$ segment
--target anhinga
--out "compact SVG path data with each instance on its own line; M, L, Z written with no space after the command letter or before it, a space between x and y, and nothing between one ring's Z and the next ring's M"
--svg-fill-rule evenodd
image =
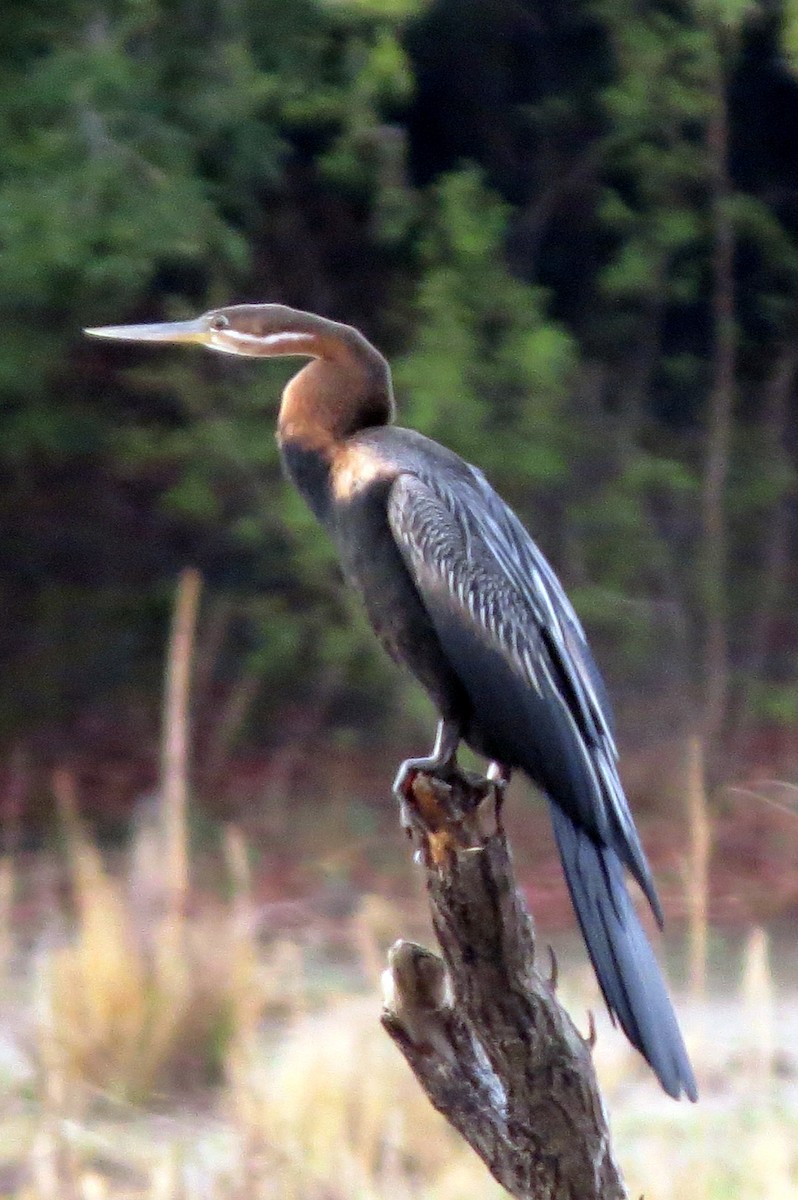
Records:
M278 440L285 469L337 546L346 575L363 598L372 626L390 655L411 670L436 704L441 717L432 755L405 763L399 779L415 768L444 773L453 767L460 740L487 758L505 778L518 767L547 794L564 872L581 929L607 1005L670 1095L697 1098L695 1081L661 973L625 887L626 868L640 885L661 926L662 914L649 868L618 775L612 716L604 687L580 623L553 572L523 526L478 471L449 450L414 431L395 427L391 376L387 361L355 328L276 304L230 306L184 322L89 329L96 336L143 342L188 342L243 356L301 356L311 359L285 386L278 418Z

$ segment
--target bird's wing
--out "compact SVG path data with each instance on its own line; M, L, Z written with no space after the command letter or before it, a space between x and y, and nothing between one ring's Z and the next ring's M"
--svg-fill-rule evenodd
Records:
M393 535L449 661L466 690L487 751L509 765L521 767L547 791L551 803L555 834L570 894L602 992L633 1045L641 1051L670 1095L696 1097L696 1084L667 989L624 883L624 864L634 873L661 923L661 914L651 875L618 777L611 716L602 683L580 624L553 573L521 524L474 468L448 479L445 475L401 474L388 495L388 516Z
M551 800L590 836L613 848L641 885L659 921L662 915L651 875L618 775L612 716L604 687L579 620L551 569L521 523L474 468L452 481L403 472L395 481L388 497L388 516L392 532L450 662L469 695L481 729L486 732L493 755L522 768L545 789Z
M590 741L599 741L615 762L618 758L614 738L614 720L609 698L580 621L551 567L515 514L494 491L480 471L470 466L474 488L479 498L477 516L487 535L494 554L502 569L520 591L527 593L530 601L538 607L544 636L552 638L551 652L567 675L567 687L573 690L581 728Z

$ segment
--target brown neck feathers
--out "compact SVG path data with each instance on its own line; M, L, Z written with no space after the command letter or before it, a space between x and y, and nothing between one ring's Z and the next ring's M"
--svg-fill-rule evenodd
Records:
M390 371L386 360L356 329L309 314L292 311L291 328L275 334L275 353L308 354L314 359L290 380L283 393L278 422L278 436L281 441L294 441L313 449L334 448L335 444L361 429L390 423L393 417L393 399ZM276 350L279 338L285 347Z

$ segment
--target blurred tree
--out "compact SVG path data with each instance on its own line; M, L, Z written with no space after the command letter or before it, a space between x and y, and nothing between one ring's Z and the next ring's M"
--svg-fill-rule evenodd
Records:
M0 307L5 335L0 361L1 597L6 621L2 649L9 686L0 705L0 726L6 733L66 718L132 684L154 691L165 609L175 571L188 560L201 566L217 593L237 597L219 652L235 675L279 680L303 650L309 680L319 659L346 658L343 618L318 539L298 536L305 517L282 494L272 430L273 417L258 398L269 379L167 355L124 374L112 374L114 362L145 363L143 355L121 356L76 341L83 323L187 312L245 294L346 313L367 326L375 318L396 238L404 237L414 202L402 174L402 141L385 119L405 102L411 81L396 33L413 6L375 2L345 8L312 3L123 0L99 8L82 0L60 5L8 5L0 19L0 53L6 66L0 87ZM272 374L275 394L286 374Z
M522 507L529 488L551 492L567 477L569 430L563 419L568 392L574 376L577 348L565 330L547 316L545 294L510 275L503 255L508 215L506 207L484 186L476 171L468 169L445 176L433 190L421 251L423 270L416 301L416 334L411 351L395 365L399 390L407 395L401 418L448 445L487 470L508 496Z
M669 568L677 588L692 663L695 702L708 744L716 747L734 724L739 732L750 697L752 657L744 651L752 623L759 630L773 618L776 605L775 561L784 561L784 522L764 557L771 565L765 590L746 594L737 584L742 556L760 561L760 543L751 537L760 501L749 491L751 507L746 508L737 458L774 483L777 510L789 479L781 468L774 473L774 390L783 397L792 377L783 339L793 337L795 253L791 233L759 199L742 191L733 176L730 86L743 50L743 21L752 11L750 4L714 2L639 8L611 1L601 7L619 67L617 81L604 93L610 123L603 151L607 182L602 205L603 226L613 232L615 248L599 280L605 300L597 325L605 352L611 354L621 383L618 401L627 445L627 468L640 475L635 459L641 444L669 447L672 496L681 512ZM666 405L677 396L684 436L663 438L662 415L652 422L651 397ZM764 443L756 428L768 428L769 462L759 458ZM694 421L705 427L700 454L690 427ZM648 494L649 510L663 515L662 496ZM659 450L658 487L666 480L666 465ZM690 547L689 573L679 561L685 547ZM777 354L775 377L766 363L766 355Z
M795 53L794 11L725 0L571 0L555 6L535 0L296 0L107 0L9 0L0 13L0 595L1 738L44 729L48 752L61 752L55 733L88 712L127 714L143 703L155 710L169 596L179 567L194 562L209 580L199 668L202 741L216 775L240 731L336 725L374 733L407 704L341 589L329 549L279 474L268 398L278 396L286 368L92 346L79 340L78 325L181 315L237 298L282 300L354 322L396 359L401 416L476 461L527 519L590 623L617 696L642 713L668 687L680 720L702 711L709 736L742 747L760 720L793 722L798 635L790 598L795 576L796 334L798 282L798 84L785 57Z
M418 174L426 182L458 154L477 158L490 181L514 204L506 253L524 278L551 286L550 306L581 346L571 429L570 541L560 565L573 582L582 611L611 635L627 689L646 661L665 672L655 681L660 688L669 674L683 718L702 719L709 737L736 740L768 692L768 674L783 695L784 653L774 652L789 623L786 585L792 546L790 425L784 409L791 387L797 187L791 130L798 89L779 58L780 14L735 0L637 5L621 0L547 7L530 0L495 7L491 21L481 0L436 0L417 25L409 45L418 74L418 99L410 118ZM792 37L788 7L783 37ZM742 486L754 474L761 487Z

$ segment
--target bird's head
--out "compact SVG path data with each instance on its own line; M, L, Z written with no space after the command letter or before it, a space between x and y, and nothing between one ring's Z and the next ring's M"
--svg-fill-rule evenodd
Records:
M313 321L321 323L319 318L278 304L245 304L211 310L194 319L161 323L97 327L84 329L90 336L135 342L184 343L200 345L225 353L248 356L305 355L314 353L314 345L320 331L312 326Z
M278 422L281 429L320 428L338 435L372 424L385 424L393 418L393 400L389 364L356 328L314 314L276 304L246 304L214 309L192 320L148 324L92 327L84 331L91 336L139 343L192 344L229 354L260 357L293 355L321 360L304 367L285 387Z

